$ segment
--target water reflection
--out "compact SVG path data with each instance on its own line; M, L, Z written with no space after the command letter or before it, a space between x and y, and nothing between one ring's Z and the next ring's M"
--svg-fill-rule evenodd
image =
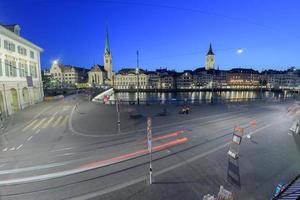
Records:
M211 101L212 99L223 100L233 102L247 101L256 99L265 98L288 98L292 96L290 93L276 92L272 92L268 91L264 92L254 91L224 91L220 92L202 91L195 92L139 92L139 98L141 102L156 102L158 101L162 103L176 101L188 101L192 103L207 101ZM120 92L115 94L117 98L118 98L124 101L137 101L138 93L136 92Z

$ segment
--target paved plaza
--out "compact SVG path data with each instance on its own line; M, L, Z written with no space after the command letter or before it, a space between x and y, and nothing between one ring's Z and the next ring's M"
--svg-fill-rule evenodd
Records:
M131 105L121 104L119 108L120 114L120 127L118 127L118 116L116 110L116 105L106 105L90 102L85 95L74 95L58 101L42 103L24 110L9 119L4 133L1 137L0 188L1 199L160 199L201 199L206 194L217 194L221 185L233 192L235 199L270 199L278 183L287 183L293 178L300 173L300 137L290 132L289 129L297 118L297 113L289 112L290 107L296 105L294 100L284 101L261 101L245 103L209 104L190 105L190 114L178 114L183 106L179 104L157 105ZM245 129L240 147L240 156L238 160L229 159L227 153L230 147L233 131L238 126ZM153 145L153 170L154 180L153 184L149 186L149 157L146 140L147 130L147 117L151 117L152 121ZM252 120L256 122L256 126L251 125ZM247 138L246 134L251 134L251 139Z

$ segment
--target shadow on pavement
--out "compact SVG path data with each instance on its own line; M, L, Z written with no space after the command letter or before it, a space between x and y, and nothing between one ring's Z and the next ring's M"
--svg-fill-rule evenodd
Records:
M235 160L231 158L228 158L228 165L227 176L227 180L236 187L240 189L241 187L241 183L239 167L239 163L238 159Z

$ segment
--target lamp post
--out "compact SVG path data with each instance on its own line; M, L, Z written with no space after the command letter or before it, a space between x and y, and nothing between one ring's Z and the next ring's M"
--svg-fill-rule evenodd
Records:
M137 104L139 105L140 104L139 93L139 86L140 88L139 83L139 51L137 51L137 65L136 69L137 81Z

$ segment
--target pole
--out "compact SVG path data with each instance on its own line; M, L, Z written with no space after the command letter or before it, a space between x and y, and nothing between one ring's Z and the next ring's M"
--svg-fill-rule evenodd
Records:
M139 51L137 51L137 102L138 106L140 102L139 95L139 86L140 88L139 83Z
M118 129L118 133L120 133L121 129L120 131L120 123L121 125L120 118L120 104L119 99L116 99L116 104L117 118Z
M148 117L147 124L147 131L148 145L148 149L150 157L149 164L149 179L151 185L153 181L152 175L153 171L152 170L152 121L150 117Z

